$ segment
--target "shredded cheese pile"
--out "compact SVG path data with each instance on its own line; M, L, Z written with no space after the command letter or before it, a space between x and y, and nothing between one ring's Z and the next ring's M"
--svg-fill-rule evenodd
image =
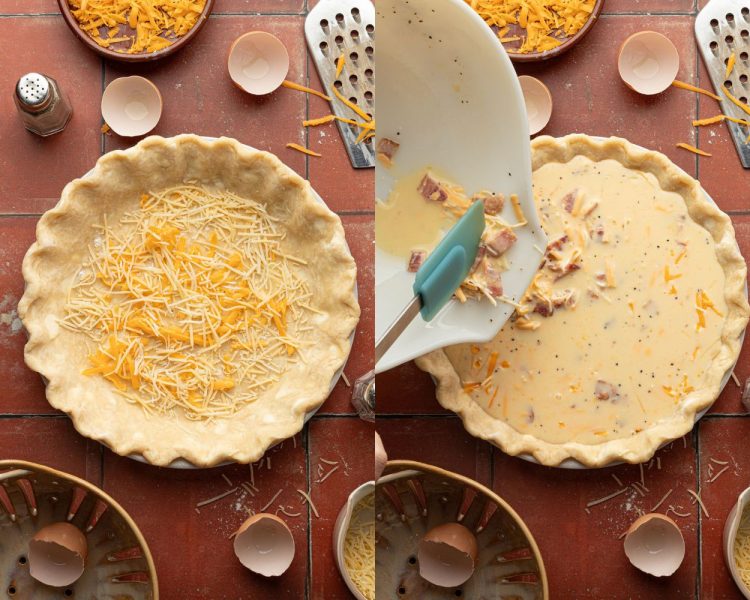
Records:
M749 590L750 588L750 512L746 508L742 514L740 524L736 536L734 544L734 561L742 581Z
M520 42L520 47L509 49L513 52L524 54L551 50L562 44L563 38L575 35L589 19L595 6L595 0L465 0L490 26L497 30L497 34L502 43ZM511 25L516 25L525 30L526 36L509 36Z
M374 494L369 494L357 503L353 511L351 521L345 537L344 554L345 567L352 581L367 600L375 600L375 521Z
M185 35L195 26L205 6L205 0L68 0L71 11L81 28L99 45L106 48L118 43L130 42L128 49L111 48L116 51L130 54L159 51L171 45L176 39Z
M104 220L89 258L69 293L62 326L85 335L95 343L84 375L104 377L125 397L150 412L167 413L179 408L191 420L228 416L255 400L278 380L291 361L304 360L302 336L313 328L304 325L314 309L307 304L312 295L300 275L306 261L282 253L284 233L262 204L226 192L212 193L198 187L184 186L142 196L140 209L125 215L115 227Z

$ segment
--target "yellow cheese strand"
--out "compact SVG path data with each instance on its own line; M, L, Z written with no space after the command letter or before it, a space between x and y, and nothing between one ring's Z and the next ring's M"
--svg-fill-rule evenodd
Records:
M684 149L698 155L708 157L712 156L711 154L701 150L695 147L685 143L679 143L675 145L680 148Z

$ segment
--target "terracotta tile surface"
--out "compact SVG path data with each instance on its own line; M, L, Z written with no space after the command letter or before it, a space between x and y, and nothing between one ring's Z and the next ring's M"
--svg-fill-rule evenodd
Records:
M644 497L631 488L610 501L589 508L590 514L585 513L587 503L604 497L641 480L638 466L624 465L607 469L570 471L537 466L495 451L494 489L516 509L532 531L543 555L550 582L551 597L591 598L694 598L697 569L697 514L685 489L695 489L695 453L690 440L686 439L684 448L681 440L659 452L650 469L646 466L644 470L645 485L650 490ZM657 511L663 513L672 505L681 513L691 513L690 517L681 518L671 515L679 524L686 542L686 560L673 577L659 579L648 576L633 568L624 553L622 543L618 538L642 512L649 513L671 489L671 494ZM563 548L570 548L571 552L559 552ZM623 485L616 481L612 475L617 476Z
M724 123L700 128L698 134L701 147L713 156L699 158L699 177L705 189L725 211L750 211L750 198L747 193L747 181L748 171L742 167L728 128ZM702 95L698 97L700 119L722 113L721 105L711 98ZM699 76L700 86L711 91L715 91L701 58L699 60Z
M459 419L455 417L439 417L435 418L382 418L377 421L377 430L381 436L390 460L415 460L435 465L470 477L484 484L489 484L491 472L490 462L491 448L487 443L472 437L465 431Z
M300 14L304 12L305 8L305 0L216 0L212 14L233 13L262 14Z
M0 217L0 308L0 373L13 381L13 385L6 388L0 408L0 414L49 414L55 412L46 401L41 377L27 368L23 358L23 348L26 341L26 334L16 310L17 304L24 290L24 285L21 273L21 263L26 252L35 239L36 217Z
M374 330L374 275L373 271L374 251L374 224L372 215L347 215L342 218L346 232L347 240L358 267L358 290L361 315L356 331L354 343L344 372L352 385L358 378L370 371L373 360L374 344L373 334ZM352 388L347 385L342 378L336 386L333 392L321 409L321 413L353 413L354 409L351 403Z
M281 160L304 177L306 172L304 155L284 147L289 142L304 144L302 123L306 113L306 100L303 94L282 88L267 96L257 97L245 93L233 84L226 71L226 59L231 43L242 34L256 29L274 32L285 44L290 54L290 79L300 80L305 72L305 46L302 34L302 16L228 16L211 18L201 33L182 51L155 64L141 65L108 64L106 68L106 82L120 76L136 74L150 78L160 88L164 101L162 118L152 134L168 136L184 133L192 133L209 136L229 136L256 148L276 153ZM138 141L108 134L105 138L105 150L128 147Z
M59 11L56 0L0 0L0 14L57 14Z
M711 517L702 517L701 531L702 535L702 560L701 598L715 598L738 599L742 598L734 584L725 563L722 540L724 525L727 517L739 494L750 485L750 447L747 443L747 434L749 423L747 418L708 418L700 423L699 437L700 441L700 476L701 496ZM713 461L726 462L729 469L719 476L718 472L725 466ZM718 479L709 484L709 480L718 475Z
M23 418L0 418L0 459L25 460L43 464L86 479L97 485L101 485L101 446L78 435L67 417Z
M550 89L555 104L551 121L542 133L555 136L576 132L604 136L621 136L647 148L663 152L691 175L695 175L695 156L674 146L678 142L694 143L694 135L691 122L696 113L695 94L672 88L654 97L641 96L625 87L617 72L617 57L619 45L631 34L644 29L650 29L663 33L672 39L680 52L681 66L678 78L694 82L696 52L692 35L692 18L688 16L604 16L583 40L559 60L517 67L518 74L529 74L542 79Z
M690 14L694 12L695 8L695 0L606 0L603 9L603 14L641 13L647 13L656 14L660 13L675 14Z
M439 404L435 397L435 387L429 375L417 368L415 363L411 362L377 375L377 383L379 394L377 408L379 414L449 414Z
M251 482L249 466L238 465L217 469L186 471L154 468L105 451L104 468L104 489L119 501L133 515L152 549L162 588L169 598L245 599L261 597L283 600L298 600L304 596L307 572L307 512L296 489L306 489L306 477L304 469L305 450L298 434L296 448L288 441L281 447L269 451L271 469L254 467L255 486L260 490L253 498L240 487L237 493L195 511L197 504L233 488L220 476L225 475L235 487L243 482ZM300 517L283 517L293 532L297 549L293 566L282 577L267 579L249 572L234 557L230 535L247 519L249 509L258 512L279 490L283 492L266 511L274 513L281 503L289 513L300 513Z
M332 539L335 522L350 493L363 483L373 479L373 426L358 419L323 419L315 418L309 426L309 443L310 447L309 472L311 483L311 496L320 514L320 519L313 516L311 529L313 558L311 598L330 600L348 600L351 596L342 579L335 576L339 573L330 566L335 564L332 552ZM335 465L324 464L321 459L339 464ZM326 476L333 468L337 470ZM324 477L325 481L317 482Z
M0 168L5 174L12 173L12 177L4 176L0 182L0 213L40 213L52 207L58 200L63 186L70 180L83 174L92 166L100 152L99 105L101 90L101 62L95 55L78 42L59 17L13 17L0 19L0 56L14 56L13 61L0 70L0 86L5 92L0 95L0 110L5 117L0 123ZM26 131L17 117L12 95L17 79L25 73L35 70L53 76L69 96L74 111L72 119L64 131L48 138L41 138ZM41 39L44 43L30 44L29 39ZM44 172L44 177L39 177L40 171Z

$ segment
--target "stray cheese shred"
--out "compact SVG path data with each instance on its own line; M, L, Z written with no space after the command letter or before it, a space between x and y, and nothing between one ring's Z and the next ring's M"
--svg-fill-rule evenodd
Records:
M312 157L321 157L321 154L304 147L298 144L294 143L286 143L286 147L297 151Z
M352 513L352 518L345 537L344 552L344 561L346 569L353 583L367 600L375 600L375 517L374 494L369 494L357 503Z
M729 79L734 67L736 59L736 55L735 52L732 52L727 62L725 75L725 79Z
M721 98L717 95L702 88L697 87L692 85L675 79L672 83L672 86L682 89L705 95L714 99L714 100L721 101Z
M197 23L205 7L206 0L68 0L71 12L81 28L100 46L117 52L131 54L156 52L172 45L176 40L189 32ZM130 43L126 48L115 44Z
M595 6L595 0L465 0L496 32L501 42L505 43L521 41L520 46L509 50L520 54L545 52L553 49L562 44L566 37L570 37L579 32L591 17ZM526 32L524 36L507 36L510 25L516 25Z
M114 228L105 221L97 227L97 236L68 296L62 327L84 334L89 340L88 366L83 375L105 378L125 398L154 414L181 412L191 421L229 416L253 402L278 381L288 365L303 359L304 348L312 342L302 341L310 313L311 294L303 278L306 262L283 252L284 231L262 204L225 192L215 193L193 186L183 186L141 196L140 209L125 214Z
M713 155L686 143L677 143L676 146L701 156L710 157Z

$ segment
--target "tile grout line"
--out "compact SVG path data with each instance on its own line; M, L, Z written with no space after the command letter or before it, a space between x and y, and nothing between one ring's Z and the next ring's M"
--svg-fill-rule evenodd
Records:
M695 594L696 600L700 600L700 593L702 581L702 513L699 506L697 506L698 521L697 526L697 561L695 589ZM699 421L695 426L693 430L693 441L695 449L696 493L700 496L701 492L700 485L700 435L699 435L701 423Z
M306 502L307 506L307 551L306 555L307 563L307 572L305 580L305 600L310 600L311 596L312 580L312 521L312 510L310 504ZM306 490L311 490L310 465L310 425L309 422L303 431L303 439L305 450L305 466Z

